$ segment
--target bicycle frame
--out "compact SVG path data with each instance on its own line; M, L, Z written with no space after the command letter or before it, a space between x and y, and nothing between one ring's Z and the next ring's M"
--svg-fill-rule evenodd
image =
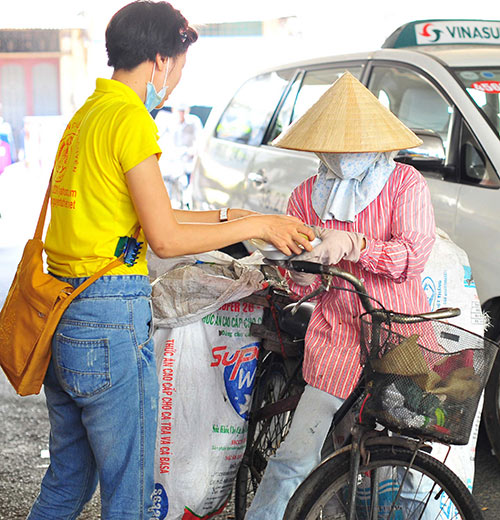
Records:
M454 317L460 315L460 310L455 308L446 308L433 312L414 316L398 314L384 309L375 309L369 296L362 282L356 277L350 273L333 266L295 260L279 262L279 265L289 270L322 275L322 284L319 288L292 305L299 305L331 287L331 278L337 277L348 281L353 287L367 313L371 314L373 326L371 342L372 348L378 349L380 344L380 328L383 323L416 323L430 318L439 319ZM351 441L348 499L348 520L354 520L355 514L355 499L357 491L357 478L362 454L367 446L376 442L380 444L381 439L378 435L376 440L370 438L374 431L373 427L366 426L357 421L351 432L351 436L344 443L343 448ZM333 417L330 431L335 428L353 407L366 388L365 368L356 386ZM416 452L425 446L424 441L400 437L387 437L387 443L404 445ZM283 411L286 405L292 406L286 410L294 409L298 401L298 397L294 403L273 403L260 410L262 416L275 410ZM378 492L374 492L373 500L377 500ZM294 314L296 307L290 311ZM410 464L407 472L412 468ZM374 483L376 490L378 484Z

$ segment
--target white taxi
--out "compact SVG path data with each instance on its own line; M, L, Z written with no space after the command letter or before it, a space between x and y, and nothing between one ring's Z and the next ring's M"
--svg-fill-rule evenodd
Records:
M494 324L488 335L500 340L500 273L498 267L500 256L500 21L468 20L423 20L406 24L395 31L378 51L348 55L321 57L268 70L246 81L223 108L211 112L193 176L193 209L205 209L226 206L244 207L263 212L284 212L292 189L317 170L318 160L314 154L278 149L269 144L293 121L302 115L336 79L348 70L371 90L385 106L423 139L423 145L417 149L401 153L397 159L412 164L425 176L430 187L437 223L469 256L483 309L487 310ZM492 373L486 399L487 421L495 438L494 447L500 455L500 437L496 434L500 428L500 356Z

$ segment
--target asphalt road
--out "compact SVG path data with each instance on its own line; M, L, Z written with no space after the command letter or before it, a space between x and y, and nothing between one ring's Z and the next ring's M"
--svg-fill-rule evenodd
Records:
M49 464L48 453L49 424L43 394L35 396L21 397L17 396L2 371L0 375L0 520L18 520L25 519L38 493L41 480ZM79 516L79 520L97 520L101 519L99 494L97 492ZM227 512L214 518L214 520L228 520L234 518L229 504Z
M0 379L0 520L20 520L25 518L38 492L40 483L48 464L48 447L49 425L43 395L19 398L15 393L2 373ZM480 430L476 462L476 474L474 495L483 510L485 520L497 520L500 509L500 464L491 454L487 440ZM80 520L100 520L100 505L98 492L88 504L80 516ZM230 506L226 513L218 516L215 520L228 520L234 518Z

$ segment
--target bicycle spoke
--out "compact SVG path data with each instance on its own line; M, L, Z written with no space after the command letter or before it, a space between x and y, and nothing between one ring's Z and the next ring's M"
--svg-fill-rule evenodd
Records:
M380 456L366 464L362 464L358 473L355 503L355 520L452 520L466 520L480 516L471 516L467 512L473 502L472 498L461 482L457 485L456 477L447 475L436 460L422 464L422 454L418 455L418 461L413 465L411 452L402 450L404 457L400 454L392 455L390 451L379 451ZM307 508L295 516L284 517L303 520L348 520L349 472L349 453L334 457L329 468L318 469L316 483L305 487L301 497L296 503ZM292 500L289 506L291 512L295 504ZM456 494L452 500L451 494Z

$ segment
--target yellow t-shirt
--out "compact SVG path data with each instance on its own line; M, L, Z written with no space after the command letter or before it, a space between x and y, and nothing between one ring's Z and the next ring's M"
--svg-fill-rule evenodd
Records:
M45 242L49 271L56 275L70 277L86 277L95 273L115 258L114 254L120 237L133 235L139 224L127 186L124 173L155 153L159 157L161 153L158 143L158 131L154 121L139 97L133 90L121 82L98 78L96 84L96 89L74 116L68 125L59 144L52 181L51 200L51 218ZM147 275L146 244L142 229L138 240L144 243L136 264L131 267L122 264L107 274L134 274Z

